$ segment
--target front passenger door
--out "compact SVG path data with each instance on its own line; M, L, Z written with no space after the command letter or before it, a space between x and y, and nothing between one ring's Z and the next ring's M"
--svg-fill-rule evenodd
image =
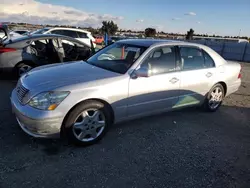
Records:
M152 74L148 77L144 77L130 78L129 86L128 109L128 117L135 116L145 114L153 112L162 111L166 109L171 109L178 102L180 81L180 73L176 66L176 48L173 46L165 46L163 47L159 47L153 50L146 58L141 64L140 67L145 67L149 69Z

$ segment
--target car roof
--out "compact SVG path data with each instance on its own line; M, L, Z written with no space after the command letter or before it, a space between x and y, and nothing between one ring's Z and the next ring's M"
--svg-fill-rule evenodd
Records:
M15 30L12 31L28 31L30 30L20 29L17 29Z
M173 40L155 39L127 39L123 40L120 40L116 42L119 43L123 43L138 46L148 47L147 48L152 46L167 45L176 45L181 46L179 45L191 46L205 49L209 48L206 46L201 44L189 42L178 40Z
M76 28L72 28L60 27L47 27L44 29L49 29L50 30L54 29L59 30L68 30L82 32L87 33L91 33L91 32L81 29Z
M66 39L79 43L86 45L87 44L85 44L80 41L73 38L61 35L55 34L33 34L31 35L26 35L24 36L20 35L23 37L19 37L9 41L9 43L22 42L20 41L31 40L41 39L56 38L62 38Z
M164 44L179 43L187 43L182 41L171 40L155 39L124 39L126 40L121 40L117 42L120 43L124 43L132 45L136 45L140 46L149 47L155 44L160 44L160 43Z

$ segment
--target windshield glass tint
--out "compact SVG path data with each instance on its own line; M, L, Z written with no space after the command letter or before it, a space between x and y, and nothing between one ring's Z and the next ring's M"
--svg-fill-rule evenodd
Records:
M87 64L88 63L101 68L115 72L123 74L127 72L127 71L140 56L146 49L146 47L126 44L120 43L115 43L100 51L96 54L87 60Z

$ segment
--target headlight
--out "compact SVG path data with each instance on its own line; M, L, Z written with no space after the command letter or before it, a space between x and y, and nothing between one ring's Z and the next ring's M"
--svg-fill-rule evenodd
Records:
M49 92L44 92L37 95L30 100L28 104L33 107L42 110L53 110L68 96L70 92L68 91L51 91Z

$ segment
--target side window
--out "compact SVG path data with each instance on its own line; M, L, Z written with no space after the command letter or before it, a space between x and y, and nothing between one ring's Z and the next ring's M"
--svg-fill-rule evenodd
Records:
M204 59L202 51L200 49L191 47L180 47L180 49L181 61L183 66L183 70L191 70L200 69L204 68Z
M76 32L75 31L65 30L55 30L50 33L57 34L58 34L71 37L74 38L78 38L78 36Z
M152 52L150 54L142 64L141 67L147 67L151 71L151 75L155 75L165 73L176 71L176 60L175 47L162 47L156 49Z
M78 36L78 38L88 38L87 34L83 32L77 32Z
M209 54L204 51L203 51L205 62L205 64L204 64L206 68L216 67L215 66L215 64L213 60L210 56Z
M77 31L64 30L65 35L73 38L78 38L78 36L76 32Z
M49 33L56 34L63 35L62 31L60 30L53 30Z

